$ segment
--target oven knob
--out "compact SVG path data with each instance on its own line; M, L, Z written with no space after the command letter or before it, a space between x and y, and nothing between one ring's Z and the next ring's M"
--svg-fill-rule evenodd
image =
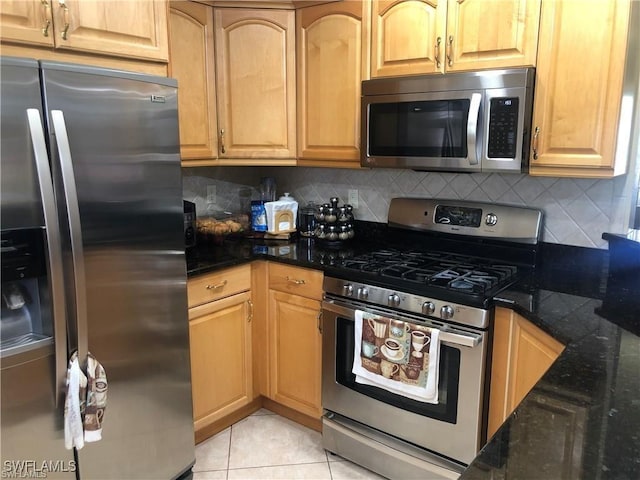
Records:
M486 216L485 221L486 225L490 226L494 226L497 224L498 220L498 218L496 214L492 213L488 213Z
M352 296L353 294L353 286L349 284L345 284L343 287L343 291L344 295L348 296Z
M449 319L453 317L454 315L454 310L451 306L447 305L443 305L445 306L441 307L440 314L441 318L445 319Z
M367 299L369 294L369 292L367 288L365 287L363 287L358 289L358 293L357 294L358 298L363 299Z
M429 302L424 302L422 305L422 313L428 315L430 315L434 313L435 309L435 305L433 302L427 301Z
M388 305L390 306L397 307L399 306L401 301L400 297L396 294L390 294L388 298Z

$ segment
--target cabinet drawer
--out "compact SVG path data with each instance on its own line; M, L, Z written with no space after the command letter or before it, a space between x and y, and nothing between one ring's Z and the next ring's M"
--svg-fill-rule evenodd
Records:
M188 292L188 304L189 308L209 302L241 292L249 290L251 286L251 266L249 264L241 266L227 269L217 272L206 274L189 279L187 284Z
M319 271L315 270L274 263L269 263L269 288L275 290L319 300L322 300L322 289L323 273Z

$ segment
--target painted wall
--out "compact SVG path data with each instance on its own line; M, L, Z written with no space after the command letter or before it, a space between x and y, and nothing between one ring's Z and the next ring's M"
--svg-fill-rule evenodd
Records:
M239 191L251 187L254 200L259 198L257 188L262 176L273 176L277 182L279 195L288 191L302 206L308 202L324 203L336 195L342 203L346 203L349 189L358 189L359 206L354 211L357 219L385 223L390 199L397 196L411 196L429 198L459 199L535 207L543 210L545 219L542 241L597 248L607 248L607 242L601 239L602 232L627 233L635 175L631 174L608 180L568 179L511 174L468 174L430 173L391 169L360 170L290 167L217 167L213 168L183 168L183 198L197 202L198 216L213 210L226 210L236 213L240 202ZM216 184L216 203L211 205L206 203L207 185Z

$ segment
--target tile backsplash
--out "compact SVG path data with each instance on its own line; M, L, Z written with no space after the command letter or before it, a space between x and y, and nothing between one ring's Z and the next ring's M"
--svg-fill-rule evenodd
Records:
M544 212L544 228L542 240L546 242L607 249L607 242L601 239L602 232L626 233L629 219L633 174L604 180L545 177L511 174L458 174L389 169L362 170L292 167L211 167L211 168L183 168L183 198L196 202L198 215L205 214L208 209L238 212L241 190L251 189L252 199L258 199L257 187L262 176L270 176L276 179L279 195L288 191L302 206L308 202L323 203L335 196L340 198L340 203L346 203L349 189L358 190L358 208L353 211L357 219L376 222L386 222L390 199L397 196L456 199L501 203L539 208ZM216 186L215 204L207 203L207 188L210 184Z

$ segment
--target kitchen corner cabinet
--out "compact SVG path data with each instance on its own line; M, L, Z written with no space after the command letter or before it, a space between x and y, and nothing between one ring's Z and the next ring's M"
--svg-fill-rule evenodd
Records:
M269 288L268 297L269 319L270 392L269 396L272 400L316 419L320 418L322 413L321 400L321 324L322 272L275 263L268 263Z
M164 0L134 1L133 0L117 2L106 0L68 0L64 1L42 0L22 0L20 1L2 1L0 5L0 28L2 41L39 46L48 46L60 49L163 62L168 61L167 5Z
M252 333L251 324L252 320L251 285L251 267L246 265L195 277L188 281L190 349L194 422L196 432L253 401L251 343Z
M372 0L371 52L371 77L459 71L535 65L540 9L540 0L499 0L488 2L484 0Z
M214 25L212 8L195 2L175 1L170 3L169 16L169 51L170 55L169 75L177 79L179 88L178 103L180 134L180 149L183 165L188 165L191 159L216 159L218 150L215 86L214 51Z
M231 8L214 9L216 56L216 71L219 154L220 159L290 159L281 165L295 165L296 149L295 34L295 15L293 11ZM234 160L223 164L244 164L238 160ZM268 165L279 165L272 161Z
M565 347L559 342L524 318L513 311L505 308L496 308L491 372L488 432L488 439L492 436L554 362Z
M535 89L530 174L535 175L606 178L626 173L627 155L615 155L621 108L625 60L629 22L630 0L583 2L579 0L543 1L540 25L540 37Z
M298 142L298 165L337 167L359 167L360 157L360 101L361 81L368 78L369 66L369 20L370 4L366 1L347 1L298 9L296 13L297 44Z

